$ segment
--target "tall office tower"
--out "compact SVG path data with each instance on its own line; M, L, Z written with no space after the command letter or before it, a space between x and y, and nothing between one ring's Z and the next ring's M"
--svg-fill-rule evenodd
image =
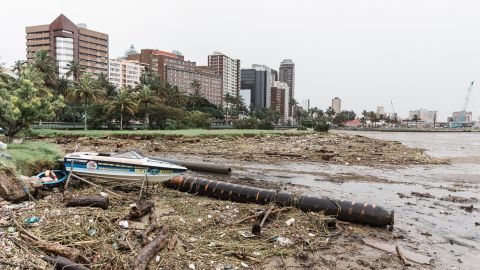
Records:
M266 108L266 80L267 74L266 76L266 71L259 70L253 69L241 69L241 91L245 93L249 90L249 95L250 99L249 104L257 108Z
M109 39L107 34L91 30L84 24L76 25L64 15L60 14L51 24L31 26L26 27L27 60L32 61L35 57L35 53L41 50L48 51L49 55L56 61L59 69L59 75L64 77L68 70L68 65L71 61L75 61L84 67L84 71L91 73L95 76L102 74L108 74L109 46Z
M290 59L286 59L281 62L279 72L279 81L282 82L286 83L289 87L290 91L290 99L294 99L295 97L295 66L294 62ZM292 110L293 112L289 101L289 116L292 116Z
M220 52L214 52L213 54L208 56L208 66L214 70L221 76L222 80L222 91L224 96L228 93L235 96L239 94L240 86L240 60L231 58Z
M265 73L265 94L264 107L266 108L270 108L271 106L271 90L275 81L276 81L277 75L277 71L274 70L265 65L261 65L255 64L253 66L252 64L252 69L259 71L264 71Z

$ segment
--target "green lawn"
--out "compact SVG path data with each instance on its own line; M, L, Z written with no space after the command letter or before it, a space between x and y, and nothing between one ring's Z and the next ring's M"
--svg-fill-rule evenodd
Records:
M234 137L239 136L255 136L278 135L302 135L312 133L308 131L286 130L238 130L234 129L216 130L195 129L179 130L139 130L135 131L127 130L123 131L115 130L90 130L86 131L80 130L59 130L35 129L25 133L24 135L28 137L42 138L55 137L105 137L109 136L114 137L140 137L144 138L167 137L221 137L230 136Z
M27 175L29 176L34 175L40 172L44 169L50 169L55 167L57 160L63 156L63 154L57 146L49 143L41 142L24 142L20 144L8 144L8 148L6 152L11 155L14 159L7 159L0 157L0 162L13 169L19 174Z

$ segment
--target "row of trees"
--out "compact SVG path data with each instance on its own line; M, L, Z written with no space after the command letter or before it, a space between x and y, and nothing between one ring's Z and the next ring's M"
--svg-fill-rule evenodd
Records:
M297 107L294 112L293 116L297 123L298 123L305 127L313 127L319 123L330 123L339 126L343 125L344 122L356 119L356 115L354 111L343 111L337 114L332 107L328 107L325 111L316 107L311 108L307 110L303 110L302 108Z
M157 73L148 69L143 73L137 86L118 89L109 81L106 74L95 77L91 74L85 72L83 67L77 62L71 62L68 66L68 72L64 75L59 74L56 62L50 57L46 51L39 51L32 62L18 61L14 63L13 71L16 76L10 76L0 71L0 101L1 109L0 124L6 131L6 135L10 137L35 122L45 121L66 122L83 122L86 128L118 128L123 129L132 123L139 125L143 124L143 128L170 128L208 127L212 121L234 124L241 116L255 118L261 121L278 122L281 116L278 112L268 109L247 108L240 96L227 94L224 98L224 104L223 108L210 103L201 93L201 84L197 81L192 81L191 86L193 93L189 94L174 86L160 79Z

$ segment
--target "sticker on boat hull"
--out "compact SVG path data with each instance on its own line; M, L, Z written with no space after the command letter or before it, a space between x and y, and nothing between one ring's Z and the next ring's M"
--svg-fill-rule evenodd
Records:
M95 161L88 161L86 165L87 169L91 171L95 171L97 169L98 165Z

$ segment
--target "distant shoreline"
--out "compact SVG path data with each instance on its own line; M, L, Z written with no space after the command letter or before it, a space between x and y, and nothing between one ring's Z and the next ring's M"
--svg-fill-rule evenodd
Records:
M428 128L332 128L332 130L345 131L361 131L388 132L414 132L435 133L480 133L480 129L464 129L442 128L434 129Z

